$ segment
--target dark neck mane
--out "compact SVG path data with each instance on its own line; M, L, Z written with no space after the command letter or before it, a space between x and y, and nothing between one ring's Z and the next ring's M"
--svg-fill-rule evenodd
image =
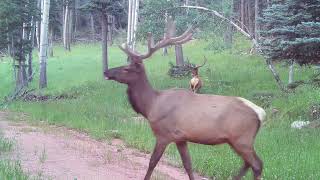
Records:
M153 89L144 73L141 79L138 81L134 83L128 85L127 93L129 101L131 105L134 110L135 111L140 114L147 118L151 107L153 102L157 96L158 92Z

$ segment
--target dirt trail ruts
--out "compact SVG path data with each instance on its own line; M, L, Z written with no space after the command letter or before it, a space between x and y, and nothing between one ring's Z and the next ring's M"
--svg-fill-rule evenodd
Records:
M133 179L138 180L143 179L149 160L150 154L146 154L142 153L137 150L125 147L124 143L120 140L112 140L109 142L103 142L92 139L88 135L62 127L51 126L47 125L41 126L31 126L24 122L13 122L7 121L8 113L0 112L0 127L5 136L14 139L16 143L14 152L12 153L12 157L6 157L8 158L20 161L24 171L29 173L33 176L42 177L42 179L73 180L114 180L112 179L122 180ZM157 166L153 174L153 179L162 180L187 180L188 178L183 169L174 167L162 160ZM197 180L203 178L195 174Z

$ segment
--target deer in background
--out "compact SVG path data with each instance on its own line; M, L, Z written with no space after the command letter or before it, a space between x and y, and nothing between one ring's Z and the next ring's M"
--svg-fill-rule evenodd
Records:
M250 167L253 171L254 177L256 180L261 178L262 170L262 162L256 153L253 146L256 135L264 119L266 114L264 110L253 103L243 98L237 97L214 95L200 94L196 94L186 89L171 89L159 91L154 89L150 84L147 77L143 63L143 60L148 58L159 49L169 45L182 44L192 39L192 28L190 28L179 37L172 37L164 36L164 39L155 44L150 33L148 35L148 50L144 54L136 52L125 45L119 47L127 54L131 61L129 65L122 66L106 70L104 74L106 80L113 80L128 85L127 92L129 101L133 109L147 119L156 139L155 147L152 153L148 168L144 179L149 180L155 167L162 156L167 146L171 143L175 143L181 157L183 165L188 175L190 180L194 180L191 163L191 159L188 150L187 142L191 142L208 145L213 145L226 143L230 145L239 156L243 159L244 163L235 179L241 179Z
M200 77L198 71L199 73L199 68L203 66L204 66L207 61L206 57L204 55L204 61L202 65L199 65L195 67L189 66L191 68L192 78L190 81L190 87L191 91L195 93L199 92L200 89L203 85L203 83Z

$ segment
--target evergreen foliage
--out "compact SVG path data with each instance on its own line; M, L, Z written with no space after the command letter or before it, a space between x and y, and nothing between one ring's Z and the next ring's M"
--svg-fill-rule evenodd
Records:
M26 66L27 68L26 58L28 54L31 55L32 49L31 31L32 31L35 24L35 20L40 17L40 12L37 8L37 0L2 0L0 3L0 49L6 49L8 54L13 58L14 62L14 68L16 84L16 90L20 89L28 84L29 78L27 77Z
M264 11L261 20L264 26L264 31L260 34L262 35L261 42L264 55L273 60L293 60L300 64L309 64L320 63L320 0L288 0L284 1L276 2Z

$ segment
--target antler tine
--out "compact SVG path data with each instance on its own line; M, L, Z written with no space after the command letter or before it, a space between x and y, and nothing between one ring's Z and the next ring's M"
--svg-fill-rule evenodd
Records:
M123 44L118 46L121 50L125 52L129 57L137 57L135 58L142 56L140 54L135 52L131 49L129 47L127 43L123 43Z
M179 41L176 41L175 44L182 44L191 40L193 35L194 34L188 34L188 36L183 39Z
M159 49L169 45L173 45L182 44L192 39L192 34L193 36L192 32L193 28L191 25L183 34L177 37L170 38L168 35L165 35L164 39L160 41L155 45L154 44L154 49Z
M207 61L207 59L204 55L204 60L203 64L196 67L197 68L199 68L205 65Z
M192 26L190 26L183 34L178 37L171 38L170 40L175 41L173 42L177 42L181 41L191 35L192 38L192 32L194 27Z
M119 46L121 50L122 50L130 57L134 57L135 60L139 60L140 61L149 57L157 50L166 46L171 45L182 44L192 39L192 33L193 27L191 26L181 35L177 37L171 38L170 39L169 35L167 31L166 33L163 40L160 41L154 45L154 43L153 38L151 33L148 33L147 42L148 40L148 49L147 53L143 54L138 53L129 48L127 44L125 44L121 46Z

